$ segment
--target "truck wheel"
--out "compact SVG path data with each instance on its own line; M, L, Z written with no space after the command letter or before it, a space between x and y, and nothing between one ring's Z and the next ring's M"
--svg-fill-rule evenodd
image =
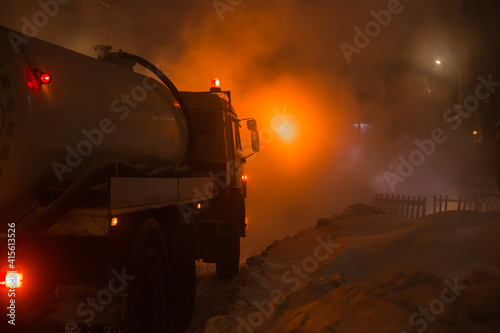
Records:
M240 238L238 234L233 233L224 236L220 239L219 243L218 252L218 256L216 262L216 270L218 275L223 278L231 278L237 275L239 271L240 259Z
M162 265L160 257L155 250L148 248L143 251L139 265L137 275L132 283L132 288L133 298L129 315L131 318L132 328L132 332L150 333L167 332L168 323L166 319L167 309L167 287L165 275L165 271Z
M185 330L190 323L195 303L196 287L196 261L195 244L190 234L183 232L176 242L173 251L172 265L173 270L173 274L170 285L172 298L170 304L173 328L174 333L181 332Z

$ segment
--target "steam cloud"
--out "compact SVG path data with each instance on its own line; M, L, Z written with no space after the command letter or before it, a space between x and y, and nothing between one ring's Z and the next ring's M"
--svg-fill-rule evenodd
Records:
M363 31L367 23L375 19L371 13L387 9L391 0L326 1L287 0L217 1L228 6L222 13L214 7L214 2L197 0L171 1L147 0L143 1L123 0L119 1L73 0L61 6L60 11L38 30L37 37L91 56L94 45L103 44L143 56L161 68L181 90L207 90L212 77L220 77L223 88L233 91L233 103L240 117L255 117L261 129L268 129L263 150L248 162L249 185L248 214L250 226L249 239L245 245L250 255L274 239L283 237L303 227L312 225L317 218L328 216L355 202L364 201L370 203L375 191L389 191L382 176L399 155L410 153L414 139L428 136L429 123L436 122L456 98L457 91L453 87L458 72L462 72L463 80L476 73L466 64L488 51L489 43L484 31L498 31L493 1L480 1L484 12L491 12L491 19L483 18L487 25L478 26L477 13L464 7L466 1L401 1L402 13L392 16L390 23L381 29L359 53L352 54L351 64L347 62L339 45L343 42L353 45L357 26ZM418 195L447 190L465 171L455 168L463 162L454 151L439 151L400 188L402 192ZM18 30L41 9L39 2L25 0L11 1L1 0L0 24ZM280 141L269 125L276 110L286 110L300 125L300 133L296 142L289 144ZM356 123L371 124L368 134L353 130ZM439 57L447 66L437 74L434 61Z

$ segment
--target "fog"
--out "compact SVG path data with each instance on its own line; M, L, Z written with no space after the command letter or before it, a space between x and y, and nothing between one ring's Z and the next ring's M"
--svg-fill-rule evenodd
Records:
M282 238L302 228L314 225L317 218L328 217L355 202L371 203L375 192L392 193L384 172L397 169L398 155L407 156L415 149L414 140L430 138L433 128L442 127L450 138L459 137L441 117L458 99L459 90L475 89L474 80L478 73L490 73L489 68L470 68L471 61L487 52L490 38L485 32L498 30L494 19L479 22L474 11L464 9L461 1L377 1L360 0L354 1L258 0L184 1L135 0L71 0L35 32L36 37L94 57L93 45L103 44L145 57L163 70L180 90L208 91L211 78L219 76L223 89L232 90L233 102L239 117L256 117L261 133L262 151L248 160L246 168L249 179L247 210L250 227L244 245L244 256L258 252L273 240ZM486 179L463 179L477 165L471 164L467 146L458 144L459 138L442 143L411 176L395 185L395 193L418 195L446 194L460 181L482 181ZM20 31L42 8L38 2L1 0L0 24ZM379 13L391 6L397 12L361 47L346 57L340 46L343 42L355 47L355 26L364 31L367 23L374 20L372 11ZM483 4L481 13L496 8L491 1L478 1ZM352 124L370 124L360 130ZM283 126L294 126L288 134Z

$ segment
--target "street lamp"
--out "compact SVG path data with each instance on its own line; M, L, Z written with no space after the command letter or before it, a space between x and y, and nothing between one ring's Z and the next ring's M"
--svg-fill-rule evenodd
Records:
M462 103L463 98L462 85L462 73L461 71L457 71L458 77L458 84L459 102L459 107ZM439 59L436 59L435 62L437 65L441 67L442 63L443 62Z

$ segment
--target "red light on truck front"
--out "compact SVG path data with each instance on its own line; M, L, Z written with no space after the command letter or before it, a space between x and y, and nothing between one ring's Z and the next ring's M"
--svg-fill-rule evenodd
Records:
M12 289L21 287L23 279L23 275L22 274L15 271L10 271L12 272L6 272L5 274L5 278L3 278L0 282L0 286L2 287L6 287Z
M51 82L52 80L52 76L50 74L42 72L40 76L40 82L43 84L47 84Z

